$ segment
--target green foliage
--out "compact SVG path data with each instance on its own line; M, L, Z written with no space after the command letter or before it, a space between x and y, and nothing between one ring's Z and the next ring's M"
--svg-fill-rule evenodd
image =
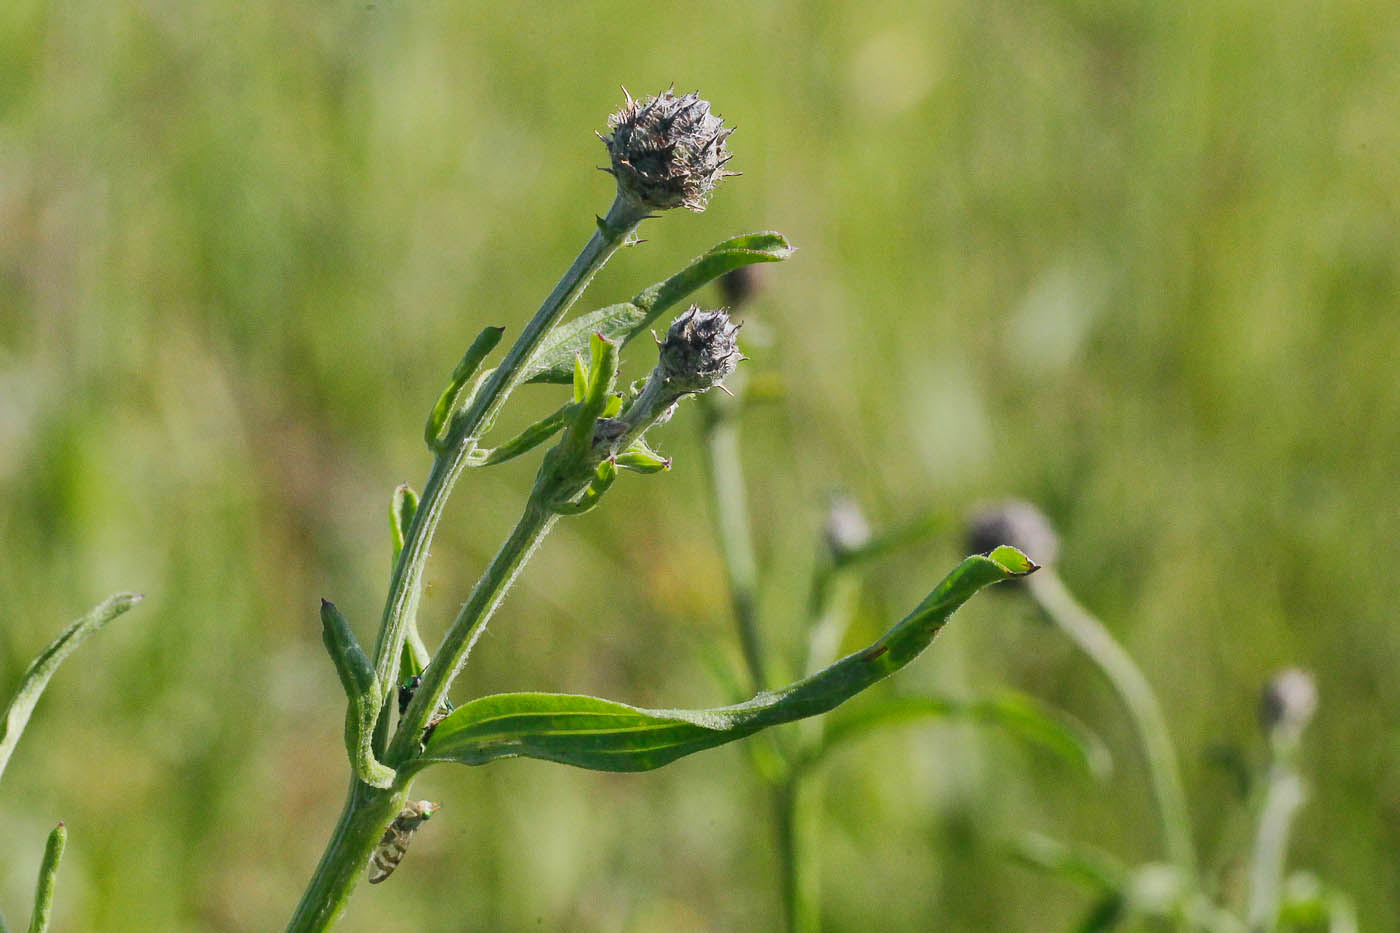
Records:
M586 350L594 334L625 344L646 331L663 315L700 288L734 269L757 263L778 262L790 257L795 251L780 233L766 232L735 237L714 246L679 273L638 293L631 301L609 306L587 314L557 328L545 339L520 376L522 382L567 383L572 378L573 360Z
M824 713L899 669L926 649L954 611L982 587L1030 572L1034 568L1020 553L1005 547L990 557L971 556L943 580L915 610L876 642L808 678L778 690L766 692L736 706L702 710L647 710L592 697L543 694L510 694L486 697L465 704L439 724L424 750L421 761L451 761L476 766L500 758L525 756L606 771L643 771L659 767L683 756L748 736L769 727Z
M1064 577L1148 672L1170 722L1204 859L1238 795L1202 750L1251 746L1258 682L1287 662L1311 666L1324 692L1303 765L1311 786L1290 857L1351 890L1363 929L1383 929L1397 913L1392 801L1400 798L1395 587L1376 568L1395 565L1400 492L1399 269L1396 4L845 3L712 5L657 2L535 8L450 4L56 4L0 3L0 608L0 662L11 685L80 591L103 594L135 580L160 600L160 618L115 632L103 663L46 700L31 728L43 730L0 785L0 816L34 852L43 833L30 802L51 793L84 850L66 860L59 902L95 929L276 929L316 859L345 783L338 704L306 597L323 593L372 628L385 575L380 502L400 479L422 487L420 424L463 349L484 325L518 323L576 249L609 186L604 148L586 133L628 87L702 86L737 124L735 169L706 214L659 221L597 277L586 310L625 298L733 232L773 225L803 248L746 312L745 350L784 381L786 404L754 411L743 429L762 608L775 671L801 672L805 578L824 489L844 485L883 527L928 514L933 534L872 564L849 630L858 645L962 556L955 534L965 503L1016 493L1042 503L1065 535ZM1147 777L1114 693L1003 587L966 607L932 654L900 675L899 692L1031 693L1103 731L1119 778L1089 792L1075 774L967 729L893 730L830 762L819 845L827 929L861 930L875 902L891 928L1065 929L1091 906L1085 893L988 856L988 841L1027 827L1138 859L1156 853ZM442 926L481 930L547 927L775 929L774 856L758 838L767 812L748 782L697 757L688 767L625 780L539 766L431 771L452 807L376 899L361 891L346 930ZM470 694L539 689L625 697L643 706L702 705L723 696L736 653L721 565L708 539L692 408L657 445L678 467L655 482L618 482L605 505L546 544L473 655ZM433 646L535 478L523 459L461 483L435 542L418 624ZM20 767L49 747L76 749L133 782L94 782L91 767ZM13 929L34 876L0 872ZM922 802L895 822L879 820L914 782ZM542 415L563 403L538 385L518 393Z
M3 773L37 703L59 665L85 640L122 615L144 597L137 594L124 593L111 596L68 627L35 658L24 673L0 723L0 777Z
M43 933L48 929L53 903L57 872L67 840L67 829L61 821L50 834L46 843L36 887L34 907L29 927L29 933Z
M323 599L321 603L321 613L323 642L333 662L348 700L344 731L346 747L350 761L358 778L373 787L386 788L393 784L394 772L376 759L374 747L375 727L381 711L382 693L373 665L359 644L348 622L333 604Z

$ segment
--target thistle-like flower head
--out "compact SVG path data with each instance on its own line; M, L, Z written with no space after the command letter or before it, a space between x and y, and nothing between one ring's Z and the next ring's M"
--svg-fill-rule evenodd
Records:
M731 157L724 144L733 130L724 128L722 120L710 112L710 104L695 93L677 97L669 89L658 96L635 101L628 94L625 106L608 120L611 135L602 137L611 154L611 173L616 177L620 196L651 211L683 207L696 212L703 211L713 186L726 174L724 167Z
M677 396L705 391L718 384L734 370L743 358L737 344L739 325L732 323L724 310L705 310L692 306L675 319L665 337L660 341L657 371L670 391Z

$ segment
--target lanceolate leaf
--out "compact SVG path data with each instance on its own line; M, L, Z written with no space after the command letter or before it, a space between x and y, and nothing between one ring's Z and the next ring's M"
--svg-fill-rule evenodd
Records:
M917 608L872 645L799 682L735 706L697 710L649 710L592 697L549 694L506 694L481 698L463 706L438 725L416 765L440 761L479 765L500 758L525 756L606 771L639 771L657 768L683 756L748 736L765 728L824 713L907 664L928 646L952 613L981 588L1037 569L1017 550L1003 546L988 556L971 556L941 582Z
M736 237L718 244L679 273L638 293L631 301L614 305L586 314L556 328L542 340L534 356L519 372L517 382L567 383L571 380L574 357L586 354L591 335L596 334L624 344L645 331L662 315L703 285L736 268L754 263L782 261L792 255L793 249L782 235L774 231Z
M35 706L60 663L87 638L124 613L144 597L137 594L122 593L111 596L71 625L36 657L21 679L19 688L0 722L0 775L2 775Z

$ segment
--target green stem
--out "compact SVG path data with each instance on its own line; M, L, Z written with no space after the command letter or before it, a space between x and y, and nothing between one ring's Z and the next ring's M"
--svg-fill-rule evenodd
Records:
M423 733L431 716L441 705L452 682L465 664L472 649L512 583L560 516L544 507L538 495L532 494L523 514L512 533L474 587L423 675L423 679L401 720L386 755L391 767L398 767L418 754Z
M352 777L343 809L320 863L288 926L289 933L307 933L328 929L337 921L347 906L349 899L386 827L400 811L407 796L407 788L376 789Z
M442 451L438 453L394 569L375 650L376 671L385 701L394 694L402 647L416 611L428 554L446 502L478 442L514 386L519 372L543 339L645 216L637 208L618 197L596 231L463 414L454 421ZM516 573L557 517L543 514L532 500L520 525L473 590L434 663L427 668L423 682L392 740L386 763L395 768L416 754L422 732L479 633ZM407 794L407 784L380 791L353 779L338 824L288 927L294 931L326 930L340 916L387 824L396 816Z
M1167 856L1182 874L1182 883L1193 886L1197 883L1196 856L1192 838L1190 818L1176 755L1161 708L1147 680L1130 656L1101 622L1078 603L1052 568L1045 568L1025 581L1030 593L1045 614L1107 677L1126 709L1142 744L1161 822Z
M815 933L820 930L820 882L815 841L818 830L820 786L821 779L794 770L775 791L773 799L778 839L784 913L789 933Z
M1249 929L1255 933L1270 933L1277 928L1281 889L1291 826L1294 816L1305 800L1306 794L1303 780L1285 762L1277 761L1270 766L1252 857L1250 881L1250 902L1247 916Z
M726 399L705 396L701 398L704 404L706 449L708 453L707 477L713 502L716 533L728 581L728 587L742 651L753 689L761 690L768 684L757 620L758 575L739 447L738 426L726 409Z
M38 878L34 907L29 928L30 933L43 933L48 928L52 906L57 872L66 843L67 832L64 824L60 822L48 837Z
M467 464L477 442L515 386L515 377L543 339L645 216L634 206L619 197L580 254L563 276L462 415L453 422L445 447L436 459L392 576L375 653L376 672L386 699L396 688L397 666L409 622L415 615L429 549L448 496Z

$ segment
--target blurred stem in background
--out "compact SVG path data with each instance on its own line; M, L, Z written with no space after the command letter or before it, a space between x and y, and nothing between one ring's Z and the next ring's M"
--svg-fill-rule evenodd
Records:
M1265 688L1261 708L1261 722L1269 745L1270 761L1265 778L1251 863L1250 898L1247 914L1249 929L1258 933L1270 933L1277 929L1282 897L1283 878L1292 821L1306 799L1306 786L1297 768L1302 733L1316 710L1317 691L1310 675L1300 670L1290 669L1280 673Z
M768 686L757 616L758 575L740 453L738 425L734 416L737 398L709 394L702 399L703 436L708 456L706 477L710 488L716 534L727 577L731 603L751 687L758 691Z
M1027 581L1027 590L1043 613L1102 671L1125 706L1143 748L1161 824L1167 857L1180 873L1183 884L1194 886L1198 877L1190 817L1176 755L1162 710L1146 678L1127 652L1113 637L1106 626L1077 602L1053 567L1047 567Z

